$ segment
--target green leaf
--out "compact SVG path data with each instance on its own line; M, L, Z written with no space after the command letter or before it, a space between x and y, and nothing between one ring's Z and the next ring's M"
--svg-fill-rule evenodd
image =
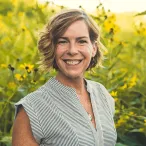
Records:
M0 141L1 142L3 142L7 144L7 146L10 146L11 144L12 137L10 136L6 136L2 137L2 139Z
M137 16L142 15L146 15L146 11L144 11L142 12L135 15Z

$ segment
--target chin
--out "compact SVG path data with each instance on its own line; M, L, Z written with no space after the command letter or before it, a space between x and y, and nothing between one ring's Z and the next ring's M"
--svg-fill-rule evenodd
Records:
M81 74L68 74L65 76L71 79L75 79L82 78L84 76Z
M83 73L81 72L76 73L78 72L67 72L69 71L62 73L63 72L59 72L59 76L62 78L75 79L82 78L83 77Z

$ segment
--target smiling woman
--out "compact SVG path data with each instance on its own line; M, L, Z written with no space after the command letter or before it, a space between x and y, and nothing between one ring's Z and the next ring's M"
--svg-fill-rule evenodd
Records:
M72 78L76 78L82 77L84 73L88 67L90 63L91 58L95 56L97 50L97 46L95 46L95 42L92 43L90 39L87 26L83 20L80 20L73 22L67 29L65 33L58 39L57 43L55 60L57 65L59 69L57 77L58 79L58 77L62 79L67 77Z
M25 146L31 145L32 146L77 146L81 145L86 146L115 146L117 134L115 129L113 117L114 115L114 101L106 89L100 83L88 80L84 78L85 71L97 66L101 66L102 54L99 30L96 24L84 11L74 9L62 11L62 12L54 16L47 25L46 29L40 38L38 45L38 47L42 55L42 65L43 69L48 71L52 67L57 70L57 75L49 80L45 84L35 91L29 94L25 97L15 104L16 108L16 116L14 124L12 142L14 146L22 145Z

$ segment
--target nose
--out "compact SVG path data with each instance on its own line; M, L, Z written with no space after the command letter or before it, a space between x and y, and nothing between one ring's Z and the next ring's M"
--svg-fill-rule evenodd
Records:
M78 49L75 43L70 43L68 50L68 54L71 55L76 55L78 53Z

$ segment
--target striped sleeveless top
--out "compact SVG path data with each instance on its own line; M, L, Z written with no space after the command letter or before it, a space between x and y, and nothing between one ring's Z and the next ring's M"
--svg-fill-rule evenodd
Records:
M22 105L26 112L30 120L30 124L31 126L33 135L40 146L114 146L116 143L117 135L115 130L113 117L114 113L114 101L104 86L99 83L89 80L85 80L87 84L87 90L90 95L91 101L96 123L96 129L93 125L89 118L87 113L81 104L78 98L75 90L71 87L65 86L58 81L53 77L41 87L35 91L29 94L23 98L15 104L16 112L15 117L17 115L20 105Z

